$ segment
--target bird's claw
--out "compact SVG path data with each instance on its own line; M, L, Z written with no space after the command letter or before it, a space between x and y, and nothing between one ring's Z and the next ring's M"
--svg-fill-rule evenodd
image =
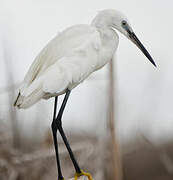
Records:
M81 169L81 173L77 173L76 171L74 179L75 180L79 179L78 178L78 177L83 176L87 176L89 180L93 180L93 179L90 173L87 173L82 170Z

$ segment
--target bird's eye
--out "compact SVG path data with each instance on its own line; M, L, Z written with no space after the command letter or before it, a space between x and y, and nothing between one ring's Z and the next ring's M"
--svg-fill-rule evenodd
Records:
M128 23L126 21L122 21L122 25L124 26Z

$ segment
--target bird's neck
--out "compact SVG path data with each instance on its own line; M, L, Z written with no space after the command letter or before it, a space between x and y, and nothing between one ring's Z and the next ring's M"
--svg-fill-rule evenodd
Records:
M108 20L108 18L105 18L107 17L101 15L97 15L93 20L91 24L91 25L96 27L97 28L111 28L111 26Z
M98 16L95 17L91 24L91 26L94 26L100 33L102 39L103 41L103 39L107 41L112 40L113 36L117 36L117 34L110 24L107 23L106 19L104 19L104 17L98 15Z
M103 14L98 14L93 20L91 24L91 26L93 26L97 29L100 34L101 39L104 44L104 45L111 47L108 49L112 49L110 48L114 47L113 49L114 51L117 47L118 43L118 35L115 30L114 30L112 25L110 21L110 18L107 17L102 15Z

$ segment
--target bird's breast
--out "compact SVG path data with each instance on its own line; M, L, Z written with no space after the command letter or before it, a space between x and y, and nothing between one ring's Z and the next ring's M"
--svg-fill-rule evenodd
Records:
M118 46L119 40L118 34L113 30L111 29L101 29L100 31L99 29L101 41L102 46L101 44L100 50L98 56L98 62L97 69L99 69L109 62L113 57L115 53Z

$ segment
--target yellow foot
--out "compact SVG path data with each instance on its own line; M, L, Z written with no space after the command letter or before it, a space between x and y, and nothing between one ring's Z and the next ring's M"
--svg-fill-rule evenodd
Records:
M77 177L83 176L87 176L89 180L93 180L93 179L90 173L87 173L82 170L81 169L81 173L75 173L75 175L74 180L77 180L79 178Z

